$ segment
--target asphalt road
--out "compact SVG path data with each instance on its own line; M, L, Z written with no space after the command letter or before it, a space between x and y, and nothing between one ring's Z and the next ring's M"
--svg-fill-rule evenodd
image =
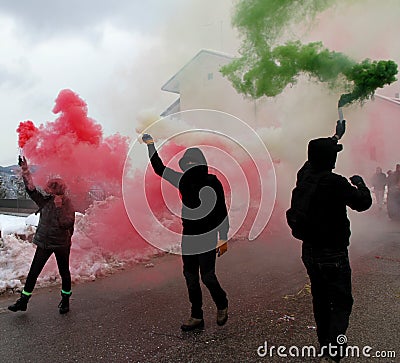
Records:
M181 333L179 324L189 316L189 307L180 258L176 256L166 256L152 260L154 267L147 268L142 264L97 281L74 285L70 312L62 317L58 312L57 306L60 299L59 287L36 289L26 312L12 313L6 308L16 297L4 296L0 298L0 362L223 362L318 362L318 359L270 357L257 356L257 348L264 344L302 347L317 344L311 307L311 297L307 288L308 278L300 260L300 244L289 236L287 230L276 231L254 242L242 241L231 242L228 253L218 259L217 271L221 284L228 293L230 312L228 323L223 327L216 326L216 311L208 292L204 288L205 331L193 333ZM351 255L355 303L348 333L349 344L362 346L369 345L375 350L395 351L399 357L400 289L400 225L389 221L383 216L378 218L373 214L354 217ZM349 358L344 362L395 362L395 359Z

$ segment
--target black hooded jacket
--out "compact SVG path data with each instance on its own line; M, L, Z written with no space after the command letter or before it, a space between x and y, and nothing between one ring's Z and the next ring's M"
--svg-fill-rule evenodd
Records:
M332 170L335 166L337 152L342 149L331 138L313 140L309 145L309 151L308 160L298 172L296 185L303 183L312 183L317 179L317 186L311 198L309 209L309 219L310 225L303 240L305 246L311 247L315 250L324 250L324 249L340 251L346 248L349 244L349 239L351 234L350 227L350 222L347 216L346 206L359 212L369 209L372 203L371 195L369 190L364 184L357 187L352 186L346 178L332 172ZM336 150L333 154L332 150Z
M217 240L219 231L219 239L227 240L227 235L229 228L229 222L225 199L224 191L221 183L215 175L208 173L208 168L206 160L200 149L196 148L188 148L179 162L179 164L184 173L178 172L165 166L159 156L155 148L154 144L149 144L148 148L150 160L155 173L163 178L179 189L182 200L182 215L183 235L191 236L211 233Z

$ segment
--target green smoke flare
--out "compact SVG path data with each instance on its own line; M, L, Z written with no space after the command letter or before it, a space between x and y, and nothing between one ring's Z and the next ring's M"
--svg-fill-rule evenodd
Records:
M230 80L237 91L254 98L259 98L263 96L273 97L281 93L287 85L296 83L299 76L305 74L318 81L327 83L330 88L346 92L341 96L339 102L340 107L353 102L363 102L374 94L376 89L396 81L397 65L392 61L372 61L368 59L358 63L341 53L325 49L320 41L303 45L300 41L290 41L282 45L273 45L290 25L306 20L310 23L317 13L330 7L335 1L328 0L243 0L237 4L236 12L233 19L233 23L240 31L245 38L241 50L242 56L221 69L222 74Z

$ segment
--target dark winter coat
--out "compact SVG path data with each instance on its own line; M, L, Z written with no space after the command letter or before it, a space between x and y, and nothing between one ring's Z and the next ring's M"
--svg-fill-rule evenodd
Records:
M311 198L309 209L309 218L310 226L303 240L305 247L311 247L315 250L322 250L326 249L336 251L341 251L347 248L351 234L350 227L350 222L347 216L347 206L354 210L361 212L366 210L371 206L372 202L370 191L364 184L357 187L352 186L347 179L326 169L321 177L321 170L315 170L308 160L299 171L297 175L297 184L305 183L319 174L317 187Z
M56 208L53 196L47 196L43 194L35 188L32 190L26 188L27 192L32 200L37 204L40 210L40 217L38 226L34 238L33 242L38 246L45 249L54 249L64 247L69 247L71 244L71 238L74 231L75 213L71 200L64 195L62 205L60 208Z
M163 178L179 189L182 200L182 214L183 236L197 236L205 233L215 244L219 235L220 239L227 240L227 235L229 228L229 220L225 200L224 191L221 183L215 175L208 173L208 167L204 156L200 149L196 148L188 148L179 163L181 169L185 172L179 172L165 166L159 156L153 144L149 144L148 147L151 164L156 174ZM192 161L196 165L189 165Z

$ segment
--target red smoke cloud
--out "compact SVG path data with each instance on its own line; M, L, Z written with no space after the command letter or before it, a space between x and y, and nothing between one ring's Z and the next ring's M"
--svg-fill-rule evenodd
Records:
M87 104L75 93L70 90L62 90L55 101L53 112L59 116L56 120L42 124L37 129L31 121L22 122L17 130L19 134L19 142L30 165L37 166L33 176L36 185L43 186L49 177L57 175L65 180L76 209L83 212L89 205L89 191L100 193L102 197L111 196L107 201L96 203L88 210L74 236L74 242L79 244L79 238L89 237L93 243L104 251L115 252L122 252L133 248L137 253L148 247L131 225L125 211L122 198L121 188L123 168L129 145L129 138L118 134L103 138L102 127L88 116Z
M399 121L400 111L400 106L388 101L377 98L372 102L365 106L366 110L365 115L366 120L359 120L365 123L365 127L361 134L349 133L346 137L346 143L350 146L351 152L347 154L351 157L353 172L360 173L366 177L367 182L379 165L385 173L389 169L394 170L396 164L400 162L400 145L399 141L400 125Z
M86 204L85 198L90 188L100 189L107 195L121 195L120 187L123 167L128 148L128 138L118 134L103 138L101 126L87 115L87 105L79 96L70 90L62 90L57 97L53 112L59 115L55 121L49 122L36 128L30 121L21 124L17 130L19 134L20 144L30 164L37 165L38 169L35 173L35 182L42 186L49 177L56 175L62 177L66 182L76 206L80 209Z
M83 211L89 206L88 197L90 191L101 191L103 197L108 197L105 201L93 203L80 220L77 226L73 241L78 246L87 244L88 237L94 247L99 248L105 253L120 254L133 252L135 256L155 252L141 237L131 224L127 215L122 197L122 183L123 169L129 147L129 138L118 134L104 138L101 126L88 116L87 104L75 93L70 90L62 90L57 97L53 111L59 117L36 128L31 121L22 122L18 129L20 143L29 164L38 166L33 176L36 185L43 186L49 177L56 176L63 178L68 186L71 197L77 209ZM137 205L140 194L145 193L152 211L162 225L178 233L182 230L179 216L174 216L165 204L165 197L173 202L179 212L181 203L177 189L166 183L161 186L161 178L156 176L150 166L145 170L135 170L134 177L124 181L127 185L127 190L132 191L124 195L127 205ZM240 166L246 177L250 192L250 211L240 231L240 235L247 236L258 207L260 195L259 183L257 171L252 160L243 160ZM160 154L164 162L174 169L179 170L176 155L183 152L187 147L169 142L162 147ZM240 178L233 173L229 180L217 170L210 168L210 173L216 174L224 186L228 208L231 203L231 186L237 186ZM163 240L163 229L153 223L150 217L144 213L138 213L131 217L140 222L160 239ZM232 147L212 139L204 143L230 154ZM210 156L214 161L214 165L218 165L218 155L211 152ZM243 198L245 203L246 196L236 192L234 198ZM165 241L167 246L178 242L178 241ZM232 211L233 218L236 211Z
M37 134L38 130L34 125L32 121L28 120L29 121L21 122L18 128L17 129L18 135L19 133L18 144L21 149L25 146L26 142Z

